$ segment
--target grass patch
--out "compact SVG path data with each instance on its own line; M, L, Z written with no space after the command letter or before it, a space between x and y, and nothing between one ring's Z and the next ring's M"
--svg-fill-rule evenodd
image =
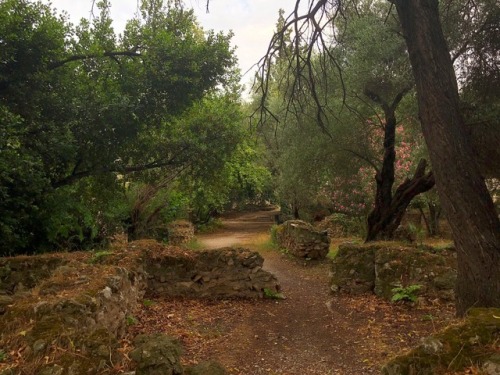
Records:
M356 237L345 237L341 238L335 238L331 239L330 245L329 252L326 257L332 260L337 256L339 248L339 245L346 242L350 242L359 244L363 243L363 239Z
M278 249L277 245L273 243L270 237L269 233L257 233L251 237L246 239L237 245L240 246L245 247L258 252L263 253L271 251L274 251Z
M182 245L184 247L189 250L195 251L199 251L204 249L204 245L196 238L193 238L188 242Z
M148 299L144 299L146 300L143 300L143 306L148 308L154 306L156 303L153 301Z
M101 262L107 257L113 253L112 251L108 251L104 250L102 251L98 251L94 252L90 260L89 259L89 263L94 264L100 263Z
M208 222L209 223L202 224L197 227L197 232L201 234L209 234L215 232L220 229L223 228L223 224L222 220L217 218L218 219L213 219Z

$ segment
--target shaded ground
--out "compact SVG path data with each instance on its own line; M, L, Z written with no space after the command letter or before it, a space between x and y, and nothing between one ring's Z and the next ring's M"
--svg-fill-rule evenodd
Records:
M437 304L415 308L404 305L391 304L372 296L352 297L343 295L335 296L331 295L328 288L329 261L319 262L298 261L276 251L265 250L262 245L273 222L274 211L261 211L231 216L223 221L224 226L220 232L202 236L198 239L207 247L212 248L241 244L260 251L265 259L264 268L274 273L280 281L286 300L239 301L199 301L172 299L155 301L153 305L144 306L138 316L139 325L134 326L131 333L162 331L180 338L185 348L184 360L188 363L209 359L219 360L232 374L252 375L265 374L286 374L290 375L309 374L365 374L378 373L381 365L389 357L418 343L420 338L428 335L447 324L452 318L451 307Z

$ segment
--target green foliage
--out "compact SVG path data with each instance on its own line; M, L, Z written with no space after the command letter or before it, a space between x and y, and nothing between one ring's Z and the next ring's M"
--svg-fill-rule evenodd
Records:
M212 233L222 228L223 227L223 223L221 219L217 218L212 218L206 223L201 224L197 226L197 229L198 233L204 234L208 233Z
M57 16L49 5L26 1L8 0L0 3L0 206L0 255L37 252L55 248L80 249L104 245L112 234L131 221L131 197L137 186L152 185L159 187L148 202L143 202L142 225L151 226L147 221L152 217L162 223L187 214L195 200L191 191L177 182L181 177L201 185L224 168L242 138L241 115L237 101L237 74L234 53L230 45L231 36L203 31L197 23L192 11L183 9L180 2L143 1L141 15L128 22L122 37L114 34L108 1L98 1L99 15L74 27L64 16ZM131 185L131 192L126 192L126 186Z
M183 247L193 251L198 251L204 249L204 245L199 241L197 239L193 239L191 240L185 244L183 244Z
M295 66L288 59L286 47L278 55L285 60L271 67L274 73L267 99L267 108L276 116L267 118L263 127L262 136L269 147L270 170L277 171L274 175L283 209L288 208L292 214L298 212L301 218L308 219L317 207L363 219L373 206L376 172L382 170L381 163L384 153L384 111L380 102L392 103L395 97L412 85L412 75L405 48L405 41L396 30L398 26L392 18L386 16L390 11L388 2L369 1L345 4L344 17L331 22L337 22L335 42L325 54L312 55L315 96L308 91L312 86L305 82L299 91L292 94L287 83L291 81L293 74L280 66ZM416 114L414 97L409 93L409 100L398 108L397 119L404 118L396 138L398 157L396 179L401 182L410 172L410 165L423 144L418 142L421 138L412 136L418 122ZM357 233L366 231L366 220L353 220ZM412 139L411 147L403 147L409 143L407 138ZM318 114L318 105L324 113Z
M264 298L271 299L275 299L280 300L285 299L284 295L280 293L275 291L268 288L263 288Z
M127 315L126 318L126 325L129 326L133 326L137 324L138 323L137 318L132 315Z
M153 301L148 299L144 299L146 300L143 300L143 306L148 308L154 306L156 303Z
M4 350L0 349L0 362L3 362L7 360L8 356L8 355Z
M270 231L270 238L272 243L276 245L278 244L278 238L279 234L283 229L283 227L279 225L275 224L271 226Z
M339 226L342 231L341 235L346 237L353 236L364 237L366 231L365 222L366 219L341 213L334 213L326 218L328 221L337 226Z
M96 264L101 262L108 256L113 254L113 252L109 251L98 251L94 252L90 261L91 264Z
M423 286L418 284L414 284L406 287L400 287L394 288L391 290L393 294L394 293L391 299L392 302L407 301L412 302L416 302L417 300L417 296L418 292L422 287Z
M421 225L418 226L412 223L408 223L408 229L411 234L415 237L417 244L422 245L426 235L426 231L424 227L420 226Z

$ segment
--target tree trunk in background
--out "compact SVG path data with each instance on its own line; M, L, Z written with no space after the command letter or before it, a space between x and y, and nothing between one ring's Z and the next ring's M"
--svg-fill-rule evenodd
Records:
M377 171L375 178L376 182L376 190L374 207L368 216L367 223L367 235L365 239L366 242L378 240L389 240L394 237L394 233L400 224L408 206L415 196L431 189L434 185L434 179L431 172L425 174L426 164L426 160L421 160L413 177L405 181L398 187L393 195L392 191L395 179L395 165L396 154L395 150L396 120L395 111L399 103L408 90L403 90L395 99L391 105L389 105L372 92L366 92L366 95L380 105L384 111L385 120L384 137L384 155L381 169Z
M416 82L420 117L423 131L430 155L439 195L445 213L450 223L458 257L458 277L456 289L457 315L464 315L469 308L474 306L489 307L500 307L500 222L496 214L493 203L475 160L472 146L459 110L459 98L456 79L448 49L443 34L439 18L438 0L394 0L408 48L411 63Z

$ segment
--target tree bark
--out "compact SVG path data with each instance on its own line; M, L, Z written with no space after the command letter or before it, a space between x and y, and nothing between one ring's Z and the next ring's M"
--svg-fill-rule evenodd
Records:
M464 315L469 308L474 306L491 307L500 307L500 222L474 156L472 145L459 110L459 98L456 78L448 48L443 35L439 18L438 0L393 0L399 16L405 38L416 83L420 117L424 136L428 147L438 190L444 211L450 223L458 257L458 278L456 288L457 315Z

